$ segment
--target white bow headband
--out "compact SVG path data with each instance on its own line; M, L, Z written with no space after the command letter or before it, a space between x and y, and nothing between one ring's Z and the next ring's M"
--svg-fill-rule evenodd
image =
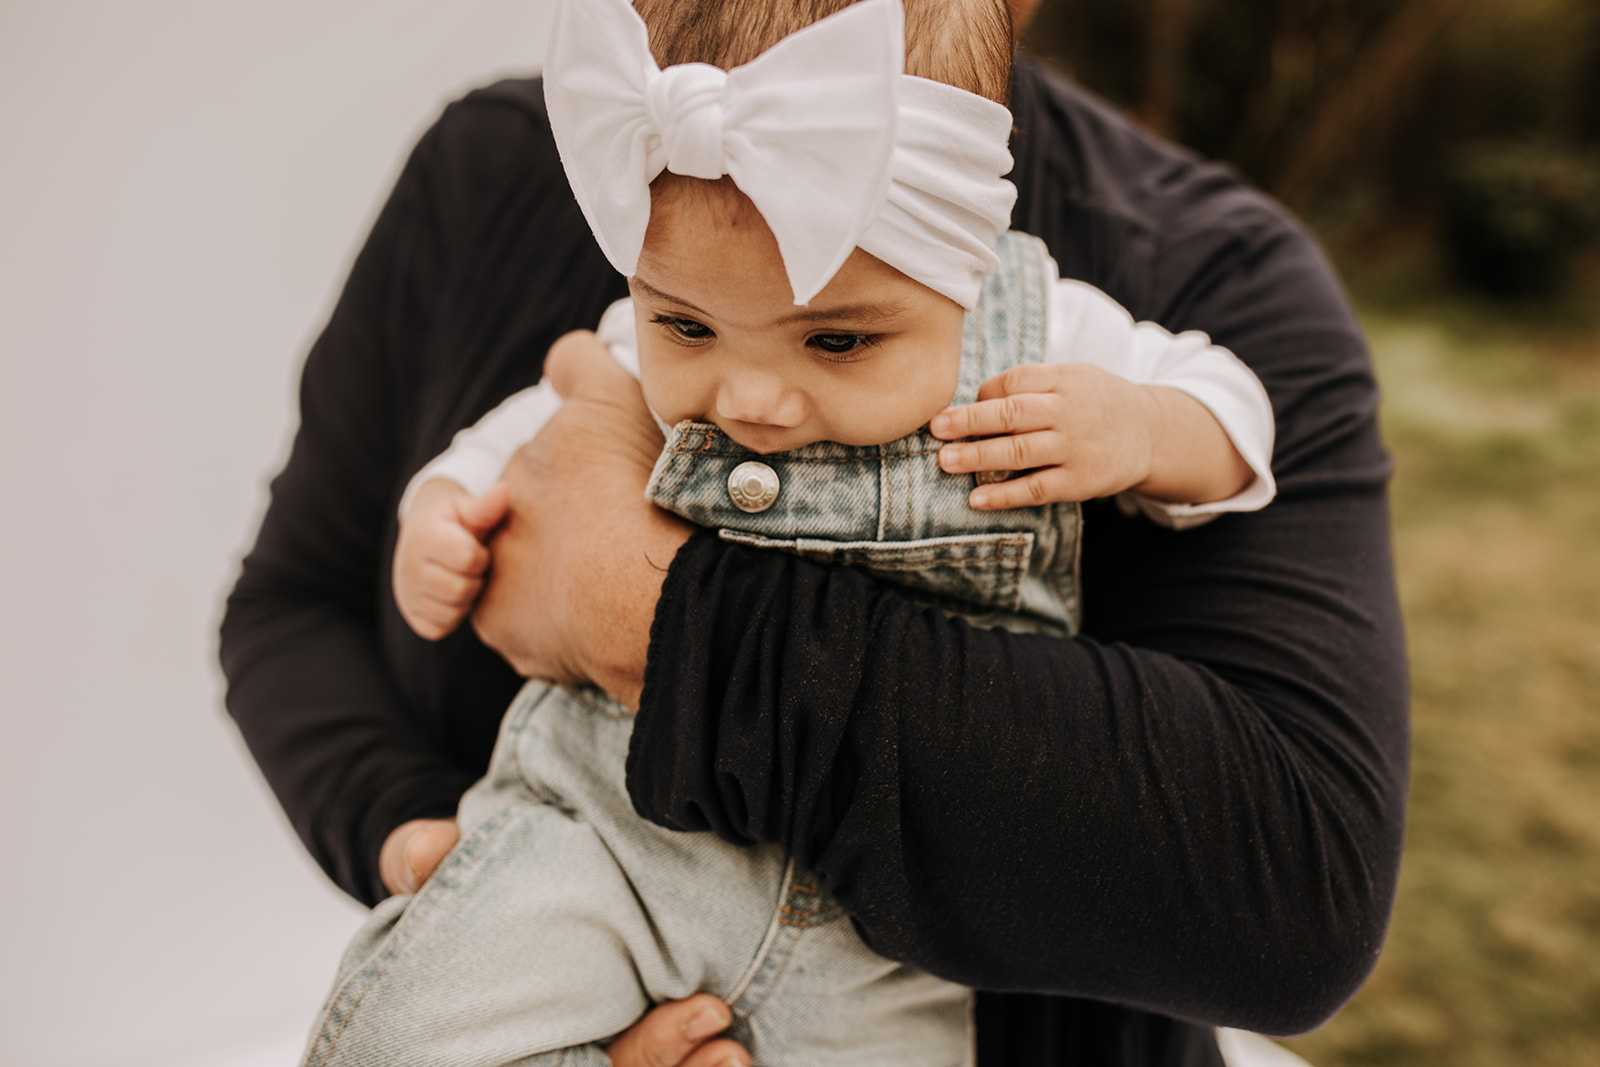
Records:
M1010 114L1002 105L948 85L903 74L903 17L900 0L863 0L784 39L750 63L727 72L700 62L658 69L649 48L646 27L626 0L564 0L557 15L543 78L550 123L572 190L602 250L620 273L633 275L649 221L651 181L664 170L709 180L726 175L752 200L776 238L797 305L807 303L825 286L856 246L969 309L975 305L982 277L998 265L992 246L1008 225L1016 189L1008 182Z

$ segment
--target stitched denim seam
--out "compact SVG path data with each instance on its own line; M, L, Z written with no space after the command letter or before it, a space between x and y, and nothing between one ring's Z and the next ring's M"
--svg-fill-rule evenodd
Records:
M1032 531L994 531L951 534L901 540L841 540L809 536L778 538L758 532L724 527L719 531L726 539L759 547L780 548L793 551L807 551L819 554L869 552L882 548L903 549L955 550L1001 548L1029 548ZM970 560L983 558L975 554L966 558Z
M760 975L762 970L783 932L781 920L781 905L775 907L768 927L747 969L730 991L725 999L730 1008L737 1010L738 1003L745 997ZM792 855L787 861L779 889L778 901L786 901L791 893L796 867Z
M782 956L770 979L762 984L759 989L748 991L746 995L755 997L741 1015L748 1020L760 1009L771 995L792 960L798 944L798 932L794 935L784 939L785 943ZM784 926L780 925L780 929L794 929Z
M604 706L595 697L594 692L586 687L578 688L563 686L562 689L573 699L591 711L613 721L622 721L632 719L633 715Z
M839 561L844 565L880 572L897 574L936 571L971 572L976 578L987 575L997 578L1008 577L1020 569L1017 558L997 557L950 561L920 561L884 562L862 559L850 559Z
M343 1011L338 1030L327 1039L328 1043L320 1058L307 1060L311 1067L329 1062L362 1000L384 974L388 966L411 939L447 892L460 884L451 877L460 873L470 860L475 860L485 845L510 823L511 809L507 808L485 821L468 841L458 845L447 864L432 875L425 884L424 893L432 890L424 909L413 915L409 906L378 957L350 979L330 1001L328 1022L332 1023L339 1015L339 1003L355 983L365 977L361 990ZM325 1025L318 1032L319 1043L328 1030ZM404 926L403 935L398 926Z
M775 991L793 958L804 930L824 925L835 918L839 908L837 904L819 910L816 914L820 917L817 921L805 922L790 922L787 917L797 911L788 902L797 893L808 893L814 896L821 891L814 883L792 884L789 893L785 895L785 902L778 910L779 934L774 943L781 938L784 943L783 952L775 970L767 981L763 982L756 998L742 1014L747 1020L759 1010ZM783 937L783 932L789 932L789 936Z
M919 559L911 560L879 560L860 550L838 552L796 547L792 549L797 555L844 556L847 564L886 570L966 569L976 565L984 566L995 565L1006 571L1015 570L1023 563L1022 551L1029 547L1026 541L995 542L990 552L958 558ZM896 542L882 542L891 546ZM1016 550L1009 553L1005 549Z
M781 924L794 929L806 929L824 925L832 921L842 909L836 902L826 902L813 909L798 908L789 903L797 895L806 895L814 898L820 895L822 889L813 882L795 884L784 905L780 909L779 916Z
M888 464L878 464L878 541L887 541L890 534L890 526L888 526L888 512L883 504L894 492L893 475Z
M833 465L877 463L890 458L912 458L936 455L940 449L935 448L905 453L901 456L833 457L815 457L793 458L789 453L776 457L787 466L798 466L808 464L829 464ZM726 451L713 451L709 445L694 449L686 448L680 445L674 445L672 452L674 456L705 456L721 458L744 458L760 454Z
M522 694L526 687L525 683L524 690L520 690L506 716L505 731L509 734L517 734L525 731L538 708L548 699L551 687L547 685L534 697L524 698Z
M518 779L524 788L536 796L541 795L531 786L535 780L522 760L523 744L514 742L510 747L511 757L515 765ZM534 712L548 700L556 689L547 683L537 699L530 702L529 706L513 733L519 735L529 730Z
M897 473L892 458L884 455L881 459L881 466L885 473L883 479L884 493L881 505L885 518L884 522L885 528L895 520L895 477Z
M902 505L904 513L903 529L906 540L911 540L914 532L915 511L914 506L915 500L914 493L912 489L913 473L911 466L912 457L908 455L897 468L906 479L902 501Z

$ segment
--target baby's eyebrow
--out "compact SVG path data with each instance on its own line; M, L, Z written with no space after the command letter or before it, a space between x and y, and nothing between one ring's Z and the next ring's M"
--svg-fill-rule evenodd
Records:
M887 302L865 301L856 303L817 308L801 308L777 320L776 325L784 325L800 322L845 320L854 323L873 323L894 318L905 311L906 305L900 302Z
M821 321L846 321L856 324L871 324L895 318L905 312L906 306L903 302L863 301L854 303L817 308L809 307L800 308L775 320L773 326L781 326L797 323ZM703 315L710 314L691 302L657 288L636 274L628 280L631 284L654 298L680 306Z
M628 280L632 284L646 293L658 299L679 305L702 314L706 314L702 308L680 297L665 292L653 286L636 274Z

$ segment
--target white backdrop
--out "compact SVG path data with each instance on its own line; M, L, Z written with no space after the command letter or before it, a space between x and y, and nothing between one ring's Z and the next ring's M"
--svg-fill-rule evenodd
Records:
M548 0L186 0L10 0L0 5L0 568L0 808L6 827L0 865L0 1066L290 1065L344 941L362 913L328 884L301 851L223 713L214 635L222 598L264 507L266 480L286 455L297 372L357 246L410 146L448 98L506 72L528 73L542 56Z

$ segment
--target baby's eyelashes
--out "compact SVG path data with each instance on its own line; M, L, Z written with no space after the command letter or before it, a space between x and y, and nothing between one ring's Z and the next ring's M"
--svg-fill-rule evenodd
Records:
M817 350L819 355L831 362L841 363L852 362L865 356L870 348L877 344L879 338L870 334L828 333L813 334L807 340L807 344Z
M652 318L652 323L661 326L678 340L693 343L703 342L714 338L715 334L710 328L694 320L664 315L657 315Z

